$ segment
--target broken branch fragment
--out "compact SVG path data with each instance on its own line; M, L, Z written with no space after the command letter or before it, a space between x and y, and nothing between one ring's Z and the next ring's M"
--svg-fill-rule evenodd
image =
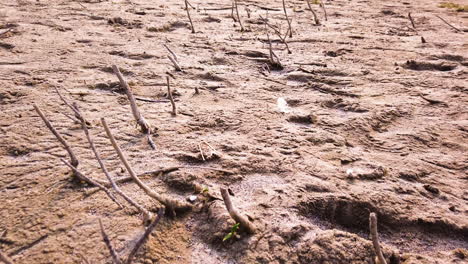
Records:
M221 188L221 194L222 196L227 209L231 217L236 223L240 223L240 226L246 230L248 234L253 234L257 231L256 230L255 226L245 217L241 215L236 211L232 205L232 203L229 196L228 190L224 188Z
M309 10L312 12L314 19L316 25L320 25L320 22L316 13L312 8L310 2L310 0L306 0L306 1L308 5Z
M172 115L175 116L177 115L176 105L175 104L170 87L170 80L168 75L166 78L167 81L168 97L171 103L172 107Z
M188 2L189 1L185 0L185 6L188 18L191 25L191 29L192 31L190 32L195 33L195 31L192 20L190 14L188 6Z
M375 213L370 213L369 219L370 231L372 242L374 247L375 255L376 253L378 259L378 263L376 264L387 264L380 247L378 238L377 225L377 218Z
M99 219L99 223L101 231L101 234L106 245L109 250L115 264L120 264L122 263L116 252L113 247L108 236L105 231L103 226L102 223L101 219Z

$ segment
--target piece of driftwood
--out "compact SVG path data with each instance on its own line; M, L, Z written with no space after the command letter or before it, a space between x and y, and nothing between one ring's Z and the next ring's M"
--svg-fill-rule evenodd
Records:
M255 234L256 230L255 226L244 216L243 216L236 211L233 206L227 189L223 188L221 188L221 194L227 210L229 214L231 217L235 222L240 224L241 228L244 228L246 232L250 234Z
M375 213L370 213L369 219L369 223L370 233L375 253L377 256L379 263L377 264L387 264L387 263L384 257L379 243L377 227L377 218Z
M148 186L141 181L133 170L120 148L115 139L106 122L104 118L101 118L101 122L105 130L107 135L119 157L121 161L124 165L126 167L127 171L132 178L137 184L146 194L159 202L165 206L169 214L175 216L176 212L184 212L188 211L192 209L192 205L184 202L173 199L164 195L159 194L150 189Z

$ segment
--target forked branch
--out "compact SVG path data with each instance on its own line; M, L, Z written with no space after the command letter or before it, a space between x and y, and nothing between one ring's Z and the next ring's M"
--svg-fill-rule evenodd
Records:
M316 25L320 25L320 22L316 13L312 8L311 3L310 5L310 0L306 0L309 10L312 12L314 19Z

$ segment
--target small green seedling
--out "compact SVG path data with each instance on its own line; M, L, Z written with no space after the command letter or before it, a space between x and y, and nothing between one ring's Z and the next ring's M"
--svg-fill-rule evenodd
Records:
M235 235L239 228L240 223L237 223L233 225L230 232L223 238L223 242L231 238L231 237Z
M202 191L200 192L203 193L208 193L209 191L208 187L204 187Z

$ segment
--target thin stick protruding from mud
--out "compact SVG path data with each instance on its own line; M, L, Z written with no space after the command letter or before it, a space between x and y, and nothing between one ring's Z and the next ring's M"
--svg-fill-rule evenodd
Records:
M188 211L192 209L192 205L179 201L157 193L152 190L145 184L140 180L127 160L127 159L121 150L115 139L106 122L104 118L101 118L101 122L105 130L107 135L111 142L120 159L126 168L129 174L137 184L146 194L164 205L167 209L171 215L175 216L176 211L185 212L183 211Z
M441 17L437 15L434 15L446 24L452 28L459 32L463 32L463 31L454 26L449 23L444 19Z
M13 264L13 261L4 253L0 250L0 261L5 263L6 264Z
M286 0L282 0L283 10L285 14L286 19L288 24L289 33L289 37L291 38L293 37L292 32L291 21L289 19L286 8L285 1Z
M190 14L188 5L188 1L186 0L185 1L185 6L188 18L191 25L191 31L192 29L191 33L195 33L195 28L194 28L192 20Z
M157 215L153 221L151 223L146 229L143 235L138 240L128 256L126 263L127 264L131 264L135 255L136 255L138 251L141 247L146 242L148 238L155 228L163 216L164 214L164 208L160 208L158 211Z
M115 192L125 199L128 203L135 207L143 216L144 224L151 220L152 214L148 211L142 206L128 196L120 189L111 176L100 156L99 152L97 150L86 125L86 122L84 118L76 104L74 104L73 107L81 121L82 128L87 138L89 144L103 172L110 183Z
M241 21L241 19L239 13L237 0L234 0L237 17L237 19L241 28L241 31L244 32L245 30Z
M408 17L411 23L414 30L416 30L416 28L414 20L411 15L411 12L409 12L408 15Z
M310 5L310 0L306 0L308 6L310 11L312 12L314 19L316 25L320 25L320 22L316 13L312 8L311 3Z
M282 36L280 31L274 26L270 24L269 24L267 19L260 16L260 18L265 24L266 25L274 31L275 33L283 43L285 46L288 52L288 54L292 54L292 52L289 48L289 45L288 45L286 40L290 29L289 28L284 37Z
M382 252L381 249L378 238L377 223L377 218L375 213L370 213L369 220L369 225L371 237L375 253L377 256L379 263L377 264L387 264Z
M119 69L116 65L113 65L112 68L114 72L117 76L119 80L121 86L125 91L130 102L131 107L133 116L140 127L142 132L147 135L147 139L149 144L154 150L156 147L151 137L151 129L149 124L148 123L141 114L138 108L134 97L128 84L125 80Z
M320 4L321 8L322 7L324 14L325 21L328 21L327 13L325 5L325 1L321 1Z
M231 16L234 22L237 22L237 20L234 15L235 4L234 0L232 1Z
M163 45L173 57L178 63L178 56L165 44L163 44Z
M232 203L229 196L228 190L224 188L221 188L221 194L224 202L226 206L226 208L230 215L233 220L240 224L240 226L246 230L249 234L253 234L257 231L256 230L255 226L245 217L241 215L236 211L232 205Z
M178 56L165 44L162 45L167 49L170 54L170 55L167 56L169 59L173 64L176 71L182 71L182 69L179 63ZM170 56L171 55L173 56Z
M64 148L68 153L70 157L70 162L73 167L78 167L79 163L79 162L71 148L67 141L66 141L50 122L41 110L35 103L33 106L35 110L39 115L48 128L54 135L57 139L63 146Z
M110 252L111 255L114 263L117 264L122 264L122 263L116 252L113 247L107 234L106 233L102 223L101 219L99 219L99 223L101 231L101 234L103 238L103 240L106 245L106 246Z
M172 107L172 115L175 116L177 115L177 112L175 103L173 98L172 93L170 86L170 80L169 76L166 76L167 83L167 87L168 91L167 90L169 100L170 100Z
M97 187L105 192L110 199L116 203L119 207L119 208L123 208L123 207L117 200L114 195L110 192L108 188L105 187L102 183L88 177L81 173L79 170L64 159L59 159L74 172L75 177L76 177L82 181L86 182L91 185Z

